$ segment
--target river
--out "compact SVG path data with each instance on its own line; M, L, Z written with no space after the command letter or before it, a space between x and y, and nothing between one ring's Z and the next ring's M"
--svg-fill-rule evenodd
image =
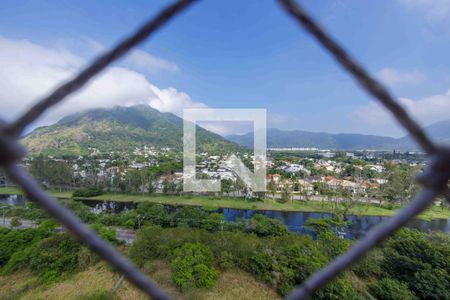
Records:
M305 225L305 222L310 218L316 219L328 217L332 217L331 213L304 212L292 211L283 211L265 210L259 211L228 208L222 208L215 211L223 214L227 222L236 222L239 218L248 219L257 213L275 218L283 222L287 226L290 231L302 234L314 235ZM352 223L344 228L339 229L340 234L344 237L350 239L358 239L364 236L368 230L390 218L390 217L379 216L349 215L346 219ZM136 208L137 203L129 202L99 201L89 200L84 200L83 203L91 207L93 212L98 213L105 211L116 213ZM450 218L446 219L434 219L430 221L415 219L409 222L407 227L417 229L424 232L431 231L441 231L450 234ZM23 196L17 195L0 195L0 203L12 205L24 205L27 201ZM171 211L178 208L166 204L166 208Z

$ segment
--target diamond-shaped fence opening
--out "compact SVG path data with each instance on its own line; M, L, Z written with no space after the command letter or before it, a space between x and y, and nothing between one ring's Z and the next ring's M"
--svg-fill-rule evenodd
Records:
M10 179L18 185L30 199L36 202L88 247L117 269L133 284L154 299L170 299L167 293L160 289L155 282L140 271L126 258L120 254L111 246L98 237L94 232L69 210L61 206L58 201L43 192L32 176L16 164L26 153L18 141L23 130L52 106L62 101L65 97L81 88L90 80L119 58L146 39L163 25L192 4L196 0L180 0L168 6L153 18L144 24L130 36L122 40L117 46L103 54L71 80L59 87L12 123L0 122L0 164L5 170ZM424 187L411 203L391 219L372 230L344 254L338 257L322 270L314 274L288 296L288 299L307 299L317 290L321 288L404 225L427 208L437 196L442 195L449 199L448 181L450 177L450 148L434 144L421 128L395 100L385 87L373 78L335 41L310 17L306 11L293 0L278 0L283 9L291 16L325 48L336 60L363 88L389 110L401 125L405 128L428 155L429 161L427 168L417 179Z

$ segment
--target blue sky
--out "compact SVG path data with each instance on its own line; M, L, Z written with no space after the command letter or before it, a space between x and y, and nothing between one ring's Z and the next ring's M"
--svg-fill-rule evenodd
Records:
M120 62L80 94L45 116L36 125L48 124L70 112L97 106L128 105L136 103L148 103L158 109L179 114L183 107L246 108L267 108L269 127L335 132L353 132L397 136L402 135L402 131L377 104L359 88L306 33L272 1L261 0L235 1L211 1L200 1L159 31L130 56ZM393 92L424 125L439 120L450 119L450 0L408 0L374 1L336 0L332 1L302 1L307 9L360 61L389 87ZM1 116L8 119L16 115L57 83L68 78L106 47L111 46L170 1L41 1L3 1L0 13L0 83L0 100Z

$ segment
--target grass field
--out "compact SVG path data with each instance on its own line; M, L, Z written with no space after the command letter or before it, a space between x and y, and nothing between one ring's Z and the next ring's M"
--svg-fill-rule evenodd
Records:
M82 272L69 276L61 281L50 285L39 284L37 278L28 272L19 272L6 276L0 276L0 299L19 299L28 300L45 299L50 300L69 299L73 300L90 299L107 299L97 296L103 294L108 295L119 275L112 272L110 267L102 262ZM175 299L220 299L225 300L238 299L280 299L277 293L248 274L241 271L227 271L220 274L214 287L210 289L193 289L182 294L171 279L171 270L168 264L163 261L155 261L148 264L147 271L157 283ZM113 299L129 299L142 300L149 299L128 282L124 280Z
M247 201L241 198L221 197L195 196L175 196L139 194L113 193L106 193L99 196L88 198L86 200L116 201L119 202L148 202L171 205L200 206L208 210L212 210L220 208L229 208L259 210L297 211L306 212L333 212L331 203L322 203L319 201L296 201L285 203L280 203L271 199L266 199L262 201ZM393 209L382 208L375 204L361 204L349 211L349 214L375 216L392 216L401 208ZM433 206L425 212L421 214L418 218L425 220L441 218L446 219L450 217L450 209ZM59 198L71 198L71 192L63 191L48 191L50 195ZM0 194L19 194L23 193L19 189L11 187L0 188Z
M0 195L6 195L19 194L23 194L23 192L22 190L15 187L0 187ZM57 198L72 198L72 191L55 191L51 190L53 191L47 191L49 194Z

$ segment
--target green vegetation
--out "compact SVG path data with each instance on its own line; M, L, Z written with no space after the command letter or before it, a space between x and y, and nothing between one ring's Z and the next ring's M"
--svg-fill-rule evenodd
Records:
M11 218L10 225L13 227L18 227L22 225L22 222L21 224L20 218L16 217L12 217L14 218Z
M88 267L83 271L65 277L63 281L56 282L46 285L41 285L35 275L25 271L20 271L10 275L0 277L0 295L5 299L37 300L35 299L58 300L64 299L71 300L102 299L113 300L149 300L145 295L125 280L113 296L111 290L120 275L116 273L105 263L98 263ZM154 261L147 264L144 270L175 299L211 299L226 300L237 299L245 294L247 299L255 299L268 300L281 299L272 288L258 281L248 273L236 270L224 271L219 275L213 288L195 288L182 293L173 281L171 266L163 261Z
M302 281L313 272L327 263L328 259L318 248L319 244L308 237L291 234L261 237L254 234L238 232L209 233L200 229L171 228L166 229L156 226L149 226L139 231L137 238L130 250L130 256L139 266L154 259L165 259L170 261L173 255L170 253L179 253L179 251L193 252L198 254L185 253L188 257L197 255L203 257L202 261L209 264L211 256L208 251L213 252L214 262L220 270L226 261L227 268L238 268L250 273L263 282L273 284L282 295L286 294L298 283ZM355 299L356 292L344 274L337 282L336 286L332 285L317 299L326 299L330 296L344 299ZM202 274L206 282L210 282L214 277L210 269L202 267ZM343 243L348 245L348 241L335 238L333 247L338 248ZM188 268L187 274L180 278L196 278L191 272L197 268ZM190 263L196 259L189 259Z
M221 208L229 208L259 210L295 211L312 212L333 212L334 208L332 203L316 201L298 201L282 203L269 199L247 201L241 198L222 197L196 196L179 196L138 194L124 193L103 193L102 195L89 198L83 197L79 199L123 202L133 202L137 203L144 202L163 204L178 206L198 206L210 210ZM396 214L401 207L399 206L381 207L376 204L369 204L363 203L347 211L348 214L375 216L392 216ZM432 206L426 211L417 217L420 219L427 220L441 218L446 219L450 217L450 208ZM71 198L72 192L48 191L50 195L59 198ZM16 188L8 187L4 188L0 188L0 194L22 194L22 191Z
M193 251L191 248L207 249L212 251L214 258L214 265L221 271L226 264L226 269L237 268L250 273L263 282L274 285L281 295L286 295L293 287L306 279L311 273L327 264L331 259L347 250L351 242L334 237L329 231L321 234L316 241L304 236L288 235L263 237L239 232L226 232L219 234L210 233L197 229L172 228L166 229L156 226L142 228L138 234L137 239L130 250L130 256L139 266L155 259L171 260L174 254L186 247ZM450 253L447 248L449 237L443 234L426 234L411 230L403 230L396 236L390 239L386 245L372 253L351 270L345 273L317 293L315 299L357 299L358 295L371 294L378 299L447 299L450 291L448 284L448 264L450 260ZM416 254L409 257L408 272L394 273L392 269L404 269L404 257L392 256L393 251L398 253L405 243L414 248ZM185 276L180 275L182 279L193 279L192 268L187 268ZM357 276L368 285L354 285L354 276ZM427 247L419 247L425 242ZM188 258L192 255L185 253ZM209 262L209 258L203 260ZM193 286L193 280L189 284Z
M0 187L0 195L22 195L24 194L22 190L18 188L14 187ZM47 193L56 198L65 199L72 198L72 192L70 191L47 190Z
M98 196L103 194L103 192L101 189L97 188L81 188L83 189L79 189L73 192L72 195L75 198L79 197L77 198L91 197Z
M206 246L199 243L187 243L174 251L172 262L171 264L174 270L173 275L173 279L183 292L192 287L205 287L209 288L213 287L217 276L217 273L212 266L213 262L213 252Z
M399 299L406 300L412 300L416 298L412 292L408 288L407 284L394 279L388 278L382 278L378 283L373 285L369 287L371 293L379 299L390 300L395 300Z
M130 248L119 246L139 266L150 273L155 262L161 262L166 265L167 273L164 280L173 283L175 293L195 296L197 289L209 294L228 272L243 272L251 275L267 287L272 287L283 297L314 272L328 264L330 260L343 253L351 246L353 241L337 238L330 228L342 225L338 220L327 219L307 223L317 234L317 239L291 233L278 221L256 213L251 219L230 223L224 222L223 215L188 206L173 211L167 210L161 205L147 202L139 203L137 209L115 214L106 213L94 214L82 203L71 200L63 200L62 204L70 208L84 221L90 223L93 229L104 239L118 246L114 229L105 226L127 226L140 229L134 242ZM395 299L400 296L404 299L447 299L450 294L448 283L450 266L449 236L441 233L425 233L405 229L367 256L363 260L315 294L314 299L357 299L369 295L379 299ZM18 210L14 208L6 213L25 214L37 217L40 223L39 228L20 230L0 228L0 266L3 276L12 276L18 272L29 272L38 278L30 287L55 285L97 265L100 260L67 233L57 233L53 230L57 224L44 218L40 209L31 205ZM82 296L96 297L107 292L94 290Z
M133 152L135 148L150 145L182 149L183 123L182 119L170 113L162 113L145 104L128 107L117 107L109 109L95 109L67 116L54 125L39 128L28 135L22 140L23 145L35 155L40 153L57 157L87 155L91 153L93 148L102 152L119 151ZM244 151L244 148L227 140L220 136L197 126L197 140L198 150L219 153Z
M121 194L106 193L100 196L88 198L94 200L126 202L147 202L171 205L199 206L211 210L219 208L226 208L264 210L293 211L316 212L334 212L333 203L325 203L318 201L297 201L285 203L280 203L271 199L255 200L251 201L240 198L218 197L211 198L207 196L178 196L156 195ZM374 204L362 204L349 210L348 214L376 216L393 216L400 208L398 205L391 208L387 208ZM417 217L421 219L428 220L438 218L446 218L450 217L450 208L433 207Z
M66 233L59 233L42 240L33 247L33 251L30 251L29 257L26 259L30 269L33 273L37 274L44 283L55 281L64 272L74 272L78 265L78 257L81 246L73 237Z
M64 275L69 275L84 269L89 266L99 261L98 257L85 248L68 233L55 233L53 230L55 224L49 225L46 221L36 229L12 230L1 228L0 233L1 240L4 241L0 246L0 262L1 274L5 275L26 269L36 275L41 283L47 284L64 279ZM101 231L100 236L105 237ZM113 240L115 241L115 231Z

